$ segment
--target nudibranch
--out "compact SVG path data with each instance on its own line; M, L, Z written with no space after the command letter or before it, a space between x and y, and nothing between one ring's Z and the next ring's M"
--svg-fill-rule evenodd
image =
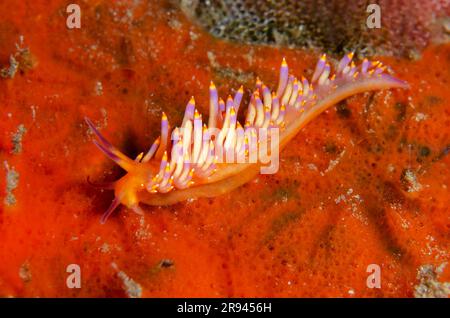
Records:
M157 205L168 205L192 198L207 197L214 197L232 190L254 178L259 172L263 164L261 153L257 148L266 143L270 143L270 147L264 151L269 155L279 151L310 121L331 106L352 95L367 91L397 88L407 88L408 84L388 74L387 69L381 62L364 59L357 67L352 60L353 54L349 53L336 63L334 74L325 54L320 57L310 81L303 77L299 79L290 73L285 59L282 61L277 89L273 91L258 78L255 89L250 96L243 126L237 118L244 93L242 85L233 97L229 95L226 101L220 99L215 85L211 82L210 87L209 116L207 124L196 107L194 97L188 101L181 126L171 130L166 114L162 113L161 126L161 135L153 143L147 152L139 154L134 160L126 156L107 141L87 117L86 122L98 139L93 142L105 154L127 172L123 177L108 186L115 191L115 198L101 219L102 224L121 203L138 213L143 213L138 204Z

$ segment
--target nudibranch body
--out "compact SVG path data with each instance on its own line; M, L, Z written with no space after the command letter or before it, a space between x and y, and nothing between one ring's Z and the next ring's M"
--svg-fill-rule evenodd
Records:
M246 111L245 123L242 125L237 119L244 92L242 87L225 101L219 98L217 89L211 81L210 89L210 111L207 125L196 108L194 97L188 102L181 126L171 130L166 115L162 113L161 134L151 146L147 153L141 153L133 161L114 147L101 135L90 120L86 118L86 122L98 138L93 142L110 158L128 173L110 186L115 192L115 199L101 218L103 224L119 204L123 204L138 213L142 213L138 203L153 205L168 205L191 198L212 197L230 191L252 179L261 169L261 173L273 173L277 170L262 171L268 156L277 158L278 152L309 122L329 107L352 95L366 91L395 88L407 88L408 84L386 73L386 67L380 62L375 62L364 59L358 67L352 61L353 54L349 53L337 63L334 75L325 55L320 58L310 81L303 77L299 79L290 73L285 58L282 62L276 91L272 91L258 79Z

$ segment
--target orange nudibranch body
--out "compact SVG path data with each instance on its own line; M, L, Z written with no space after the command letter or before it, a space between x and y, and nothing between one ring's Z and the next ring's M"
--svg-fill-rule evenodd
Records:
M95 144L128 173L117 181L111 184L115 191L115 199L101 218L103 224L119 204L123 204L140 214L139 202L151 205L170 205L190 198L213 197L232 190L247 182L259 173L275 173L278 167L278 155L280 150L310 121L331 106L352 95L367 91L396 88L408 88L407 83L397 79L386 73L386 67L379 62L373 62L366 59L357 67L352 61L353 54L349 53L340 60L333 75L325 54L320 58L310 81L303 77L299 79L289 73L288 66L284 58L280 68L279 81L276 91L271 91L259 78L246 110L245 123L241 124L237 119L244 92L242 87L225 101L220 98L215 85L211 82L210 89L210 111L207 125L196 108L194 97L188 102L181 126L171 130L166 115L162 113L161 128L161 135L152 145L146 154L141 154L133 160L126 156L110 144L98 131L90 120L86 118L86 122L97 137Z

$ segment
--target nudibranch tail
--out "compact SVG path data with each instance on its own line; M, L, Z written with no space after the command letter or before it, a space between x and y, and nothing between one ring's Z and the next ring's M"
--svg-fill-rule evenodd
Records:
M263 162L258 156L258 147L269 141L276 144L267 151L270 154L285 146L306 124L328 108L349 96L366 91L395 88L408 88L408 84L388 74L388 68L378 61L373 62L365 59L357 66L353 61L353 53L348 53L336 65L335 72L326 55L322 55L317 63L310 82L305 77L298 78L290 72L285 58L281 64L277 89L273 91L258 78L255 89L249 98L244 125L237 120L244 93L242 85L236 92L233 98L230 94L225 102L220 96L214 82L210 82L209 117L207 123L197 107L193 96L187 104L181 126L172 130L164 112L161 119L161 136L155 140L146 154L141 153L133 161L111 145L98 131L90 120L86 118L86 122L98 139L94 142L101 151L127 171L126 175L114 183L115 199L102 218L103 223L119 204L123 204L140 214L139 202L151 205L168 205L191 198L216 196L236 188L255 176Z

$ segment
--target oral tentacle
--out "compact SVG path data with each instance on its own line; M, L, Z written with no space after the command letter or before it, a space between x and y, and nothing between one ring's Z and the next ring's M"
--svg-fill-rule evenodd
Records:
M120 204L120 198L116 197L112 202L111 204L102 216L99 223L104 224L109 217Z

